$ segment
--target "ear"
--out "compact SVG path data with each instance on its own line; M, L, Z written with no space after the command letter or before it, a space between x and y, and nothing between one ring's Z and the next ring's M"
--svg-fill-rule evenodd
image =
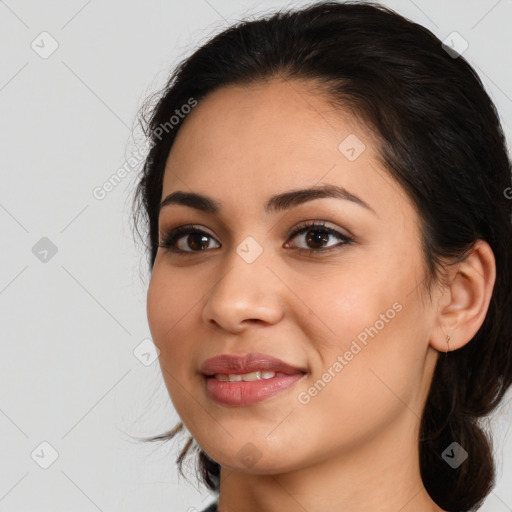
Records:
M496 277L496 268L494 254L488 243L482 240L477 240L470 252L463 261L447 267L446 274L446 286L438 302L435 328L432 332L430 342L431 346L437 350L443 352L454 350L462 347L472 339L483 323L487 313ZM447 336L451 337L447 343Z

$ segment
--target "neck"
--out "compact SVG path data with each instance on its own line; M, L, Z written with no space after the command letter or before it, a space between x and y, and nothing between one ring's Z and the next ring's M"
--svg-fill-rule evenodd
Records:
M402 425L392 424L378 436L367 439L358 446L335 453L306 467L277 474L253 474L221 467L220 478L219 512L241 511L248 512L294 512L335 510L339 512L397 512L442 512L425 490L420 474L417 430L414 426L417 420L408 410L399 420Z

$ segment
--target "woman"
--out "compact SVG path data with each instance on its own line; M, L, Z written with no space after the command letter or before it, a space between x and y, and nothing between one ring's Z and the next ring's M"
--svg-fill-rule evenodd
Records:
M149 102L142 119L151 147L136 194L135 220L146 228L151 275L147 305L148 320L168 392L182 421L172 430L151 440L170 439L186 427L191 435L178 460L179 466L191 448L196 448L203 482L220 497L208 510L272 511L367 510L414 512L476 510L494 487L495 471L490 442L477 422L498 406L512 380L512 294L511 166L496 110L473 69L428 30L377 4L325 2L235 25L207 42L177 68L155 104Z

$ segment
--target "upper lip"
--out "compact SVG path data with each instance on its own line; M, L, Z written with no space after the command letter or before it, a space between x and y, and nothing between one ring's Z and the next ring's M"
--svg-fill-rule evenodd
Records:
M208 377L217 374L241 374L264 370L284 373L290 375L301 373L306 373L306 371L297 367L291 365L279 359L269 355L257 353L251 353L244 355L238 355L222 354L211 358L205 361L201 368L201 372Z

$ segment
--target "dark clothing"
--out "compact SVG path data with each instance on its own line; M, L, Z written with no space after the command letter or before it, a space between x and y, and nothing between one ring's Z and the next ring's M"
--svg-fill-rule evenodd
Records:
M212 503L208 508L203 510L202 512L218 512L217 508L218 502L217 500L216 502Z

